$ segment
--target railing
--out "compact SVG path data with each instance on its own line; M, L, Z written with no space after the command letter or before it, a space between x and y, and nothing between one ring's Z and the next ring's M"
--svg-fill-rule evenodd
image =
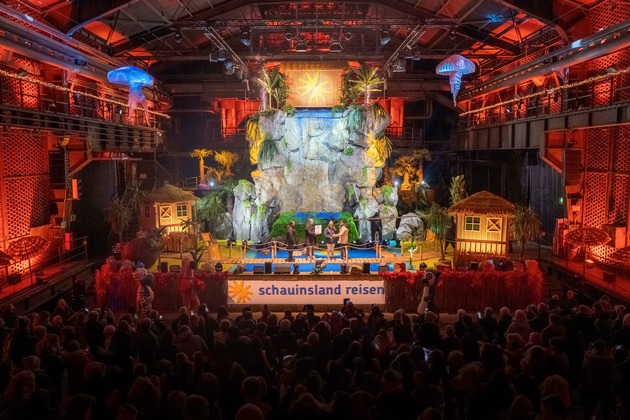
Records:
M482 256L489 255L497 256L495 255L507 256L507 251L508 251L506 243L501 241L497 241L474 239L459 239L458 237L457 242L458 253L465 254L470 254Z
M470 113L460 117L457 121L456 131L461 131L477 127L496 125L522 120L566 113L587 111L591 109L624 104L630 102L630 85L624 82L628 75L613 76L566 89L558 89L549 94L545 93L530 99L518 101L501 106L489 107L484 111ZM477 108L473 104L472 109Z
M13 286L18 282L22 281L24 276L30 277L30 283L33 284L34 276L37 277L39 271L52 266L58 266L60 272L64 272L64 266L71 262L84 261L88 261L88 254L87 249L88 241L87 237L74 238L66 236L60 245L56 247L53 252L48 250L45 255L51 255L43 259L36 257L31 259L31 266L26 265L29 260L22 260L14 262L9 265L0 267L0 288L4 288L8 286Z

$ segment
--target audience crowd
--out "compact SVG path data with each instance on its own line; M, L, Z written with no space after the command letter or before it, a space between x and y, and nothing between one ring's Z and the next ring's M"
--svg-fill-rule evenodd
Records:
M259 315L247 307L233 319L224 306L212 315L203 303L194 314L183 306L174 321L166 323L155 309L139 320L133 309L117 318L106 308L74 311L61 299L54 311L18 316L12 306L5 308L0 319L0 337L4 357L0 363L1 419L127 420L278 419L432 419L630 419L630 316L622 305L613 306L605 296L593 305L584 304L570 291L564 299L554 296L548 301L517 310L488 308L472 316L462 308L452 324L439 323L439 315L429 311L420 316L399 310L387 318L376 305L365 313L350 303L335 311L318 316L310 304L299 314L276 315L264 307Z

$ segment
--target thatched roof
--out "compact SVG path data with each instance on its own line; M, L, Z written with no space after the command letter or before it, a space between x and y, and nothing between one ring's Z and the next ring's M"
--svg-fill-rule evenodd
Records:
M196 201L200 199L194 196L191 192L186 191L172 185L168 184L164 186L155 190L148 195L149 201L153 202L162 203L174 203L188 201Z
M471 214L494 215L499 215L512 214L514 211L514 204L503 198L486 191L481 191L461 200L449 208L449 213L464 213Z

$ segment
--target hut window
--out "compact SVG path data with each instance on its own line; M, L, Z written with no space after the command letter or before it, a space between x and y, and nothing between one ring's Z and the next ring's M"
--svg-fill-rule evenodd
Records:
M146 218L150 217L150 207L149 205L145 205L144 208L144 217Z
M465 230L468 231L480 231L480 217L474 216L466 216L465 219Z
M495 218L489 217L487 220L487 229L486 227L487 232L501 232L502 220L501 218Z
M187 207L186 203L178 203L176 206L176 216L179 218L187 217L188 215Z
M163 219L171 219L171 207L169 206L160 206L160 218Z

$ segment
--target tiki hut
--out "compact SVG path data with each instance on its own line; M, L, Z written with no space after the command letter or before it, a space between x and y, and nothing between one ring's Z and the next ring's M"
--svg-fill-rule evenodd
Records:
M462 200L450 207L449 213L455 217L456 229L456 251L458 255L472 255L485 258L495 256L506 257L508 252L509 220L512 216L514 211L514 205L503 198L486 191L481 191Z
M166 228L168 233L182 231L182 227L181 222L190 220L196 222L196 203L199 199L190 192L186 191L174 186L168 184L155 190L149 194L147 202L144 207L144 210L140 216L140 224L141 230L150 231L155 228Z

